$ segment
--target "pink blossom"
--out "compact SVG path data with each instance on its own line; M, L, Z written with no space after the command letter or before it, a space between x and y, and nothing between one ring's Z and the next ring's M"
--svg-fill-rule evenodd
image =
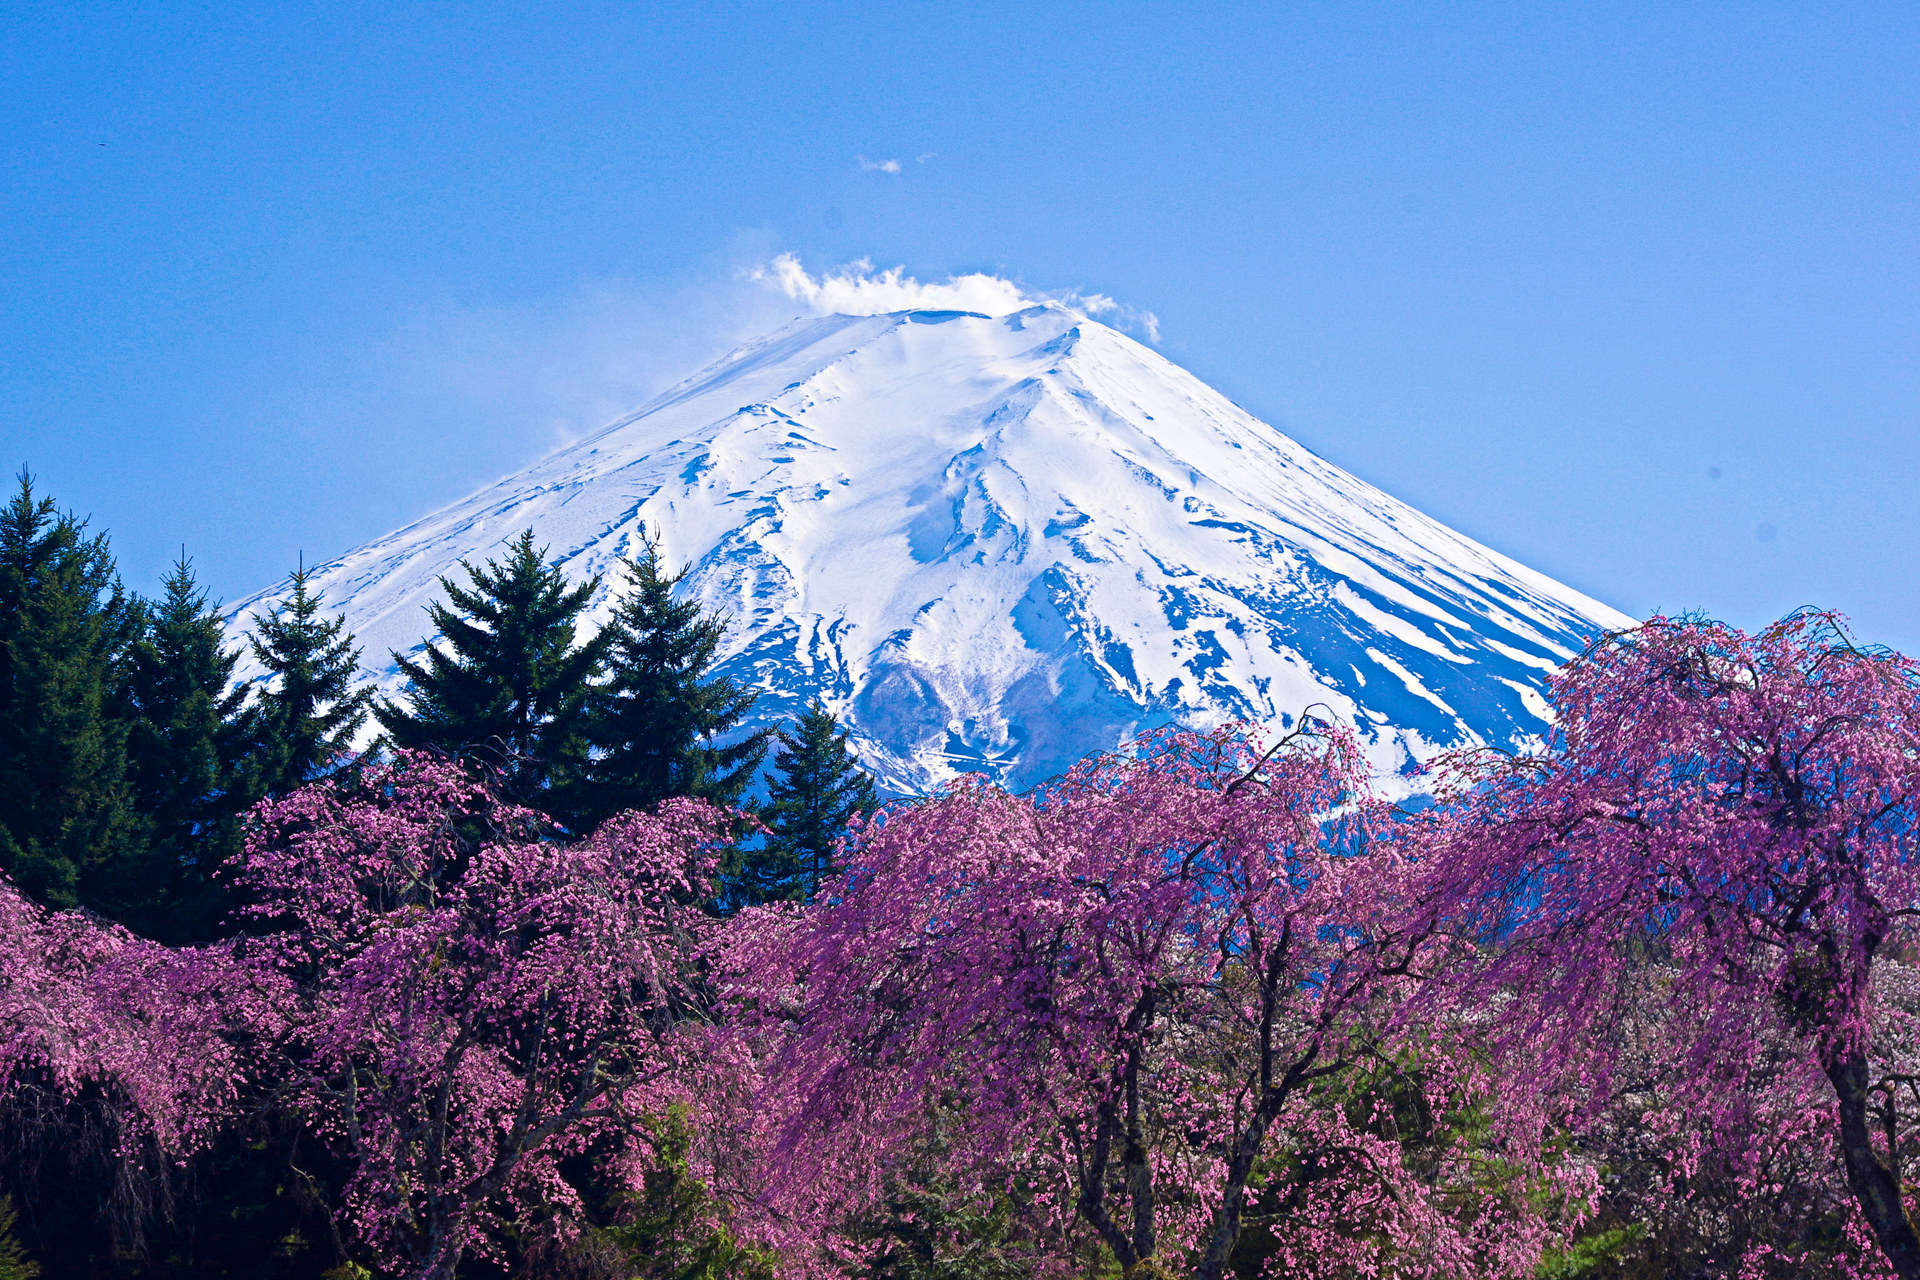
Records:
M582 842L553 840L537 815L502 802L480 782L444 760L405 752L352 785L316 784L259 810L238 882L255 896L247 916L270 930L251 946L252 958L288 985L278 1046L293 1106L354 1169L340 1217L380 1264L422 1277L449 1277L463 1254L496 1257L503 1228L565 1233L579 1206L559 1162L592 1146L613 1165L650 1131L642 1121L675 1099L702 1053L701 1006L694 957L712 923L702 910L724 819L694 801L668 801L656 815L620 814Z
M1297 732L1263 753L1235 730L1167 735L1145 745L1139 759L1093 759L1034 795L1016 796L973 778L931 802L893 807L851 832L842 855L850 870L810 909L768 908L744 915L727 946L728 994L764 1040L773 1210L795 1225L790 1260L858 1205L878 1200L892 1159L939 1125L959 1170L989 1196L1016 1172L1039 1181L1035 1202L1064 1231L1076 1218L1093 1230L1124 1269L1153 1258L1184 1259L1203 1280L1218 1280L1239 1239L1256 1171L1283 1207L1270 1267L1287 1276L1375 1270L1384 1252L1430 1259L1431 1274L1524 1275L1538 1256L1543 1232L1529 1203L1482 1215L1454 1213L1434 1177L1414 1177L1375 1116L1354 1122L1325 1095L1395 1057L1374 1032L1411 979L1399 919L1415 870L1368 786L1354 739L1341 731ZM1273 1191L1275 1138L1301 1161L1292 1190ZM1420 1084L1440 1095L1467 1082L1440 1069ZM1448 1053L1429 1037L1435 1065Z
M1909 1159L1915 1099L1897 1083L1913 1076L1913 1028L1889 988L1912 980L1887 960L1912 944L1912 921L1920 909L1920 673L1908 658L1859 649L1832 616L1801 613L1754 637L1718 624L1661 618L1604 640L1552 680L1558 730L1540 755L1462 754L1441 771L1448 801L1418 838L1428 877L1422 930L1455 961L1407 1007L1413 1017L1479 1007L1511 1088L1567 1099L1592 1117L1621 1095L1620 1064L1651 1055L1669 1064L1680 1102L1754 1152L1767 1145L1757 1118L1800 1101L1843 1168L1863 1225L1898 1276L1920 1278L1920 1245L1904 1209L1899 1161ZM1657 984L1667 1012L1653 1021L1641 1015L1647 983Z

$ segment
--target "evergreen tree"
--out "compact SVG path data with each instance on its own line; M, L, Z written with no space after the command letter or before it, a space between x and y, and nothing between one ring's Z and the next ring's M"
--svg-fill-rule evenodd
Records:
M452 607L435 602L428 611L447 648L428 645L421 663L392 655L410 679L407 707L382 702L374 711L393 745L404 748L433 747L451 754L472 756L500 770L507 791L522 802L545 808L572 783L585 757L583 726L591 678L598 672L609 637L603 634L576 646L576 620L601 582L598 576L570 590L558 565L549 565L530 528L513 543L505 560L477 568L462 561L470 586L440 579Z
M723 807L735 805L753 780L767 752L772 729L761 729L727 744L758 695L711 671L724 630L723 621L705 616L697 601L675 601L672 594L689 570L663 574L657 546L647 538L643 554L624 563L629 586L606 630L608 680L597 689L589 736L594 752L576 819L589 826L628 808L650 809L671 796L695 797Z
M229 687L238 652L223 650L221 620L196 582L184 554L165 581L163 598L147 606L145 622L129 661L128 699L133 713L128 751L132 802L147 824L147 855L154 868L152 890L124 923L148 935L175 942L208 938L223 906L210 872L240 849L240 815L252 798L241 776L247 727L243 715L248 689Z
M879 805L874 783L848 748L848 736L831 712L816 700L790 732L784 728L777 734L781 747L769 785L769 801L762 812L769 831L762 846L743 855L737 890L746 901L810 900L822 879L841 870L834 862L834 843L854 816L870 812Z
M121 663L141 611L119 585L105 535L86 536L84 522L57 511L51 499L35 497L30 475L23 469L17 494L0 515L0 866L28 893L57 908L87 905L113 915L123 887L112 883L138 849L139 833L127 789Z
M353 740L366 718L372 691L352 689L360 654L342 616L322 618L320 598L307 592L308 572L303 565L289 575L289 593L264 616L255 614L249 640L255 657L269 673L247 721L251 752L246 786L251 796L283 795L332 770L351 749Z
M40 1275L40 1267L28 1258L15 1233L17 1215L10 1197L0 1196L0 1280L32 1280Z

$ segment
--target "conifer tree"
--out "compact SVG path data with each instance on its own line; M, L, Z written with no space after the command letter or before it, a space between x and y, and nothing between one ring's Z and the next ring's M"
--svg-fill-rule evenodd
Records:
M133 714L129 743L129 774L133 804L146 822L147 852L155 880L125 923L143 933L172 942L206 939L219 917L221 902L210 873L240 848L240 815L253 797L241 775L245 752L247 687L229 687L238 652L222 649L222 624L183 555L165 581L163 597L147 606L145 624L129 656L128 700Z
M557 792L566 792L584 760L583 720L589 696L589 681L598 672L609 638L604 633L576 646L577 619L601 583L597 576L570 590L559 567L548 563L530 528L513 543L505 560L477 568L462 561L470 585L439 580L452 607L435 602L428 612L447 648L429 644L420 663L392 655L409 679L406 707L383 701L374 711L393 745L403 748L432 748L481 760L501 771L503 785L514 798L538 808L549 808Z
M31 477L23 468L17 493L0 515L0 866L27 893L54 907L86 905L112 914L118 894L111 885L120 862L138 853L138 825L127 795L121 661L140 610L120 586L105 535L86 536L84 522L34 494Z
M17 1214L10 1197L0 1195L0 1280L33 1280L41 1274L39 1266L26 1256L25 1252L15 1233Z
M352 747L353 740L366 718L372 691L352 689L360 654L342 616L322 618L320 598L307 592L308 572L302 565L289 575L289 593L264 616L255 614L249 640L255 658L269 673L248 719L251 752L247 784L252 796L285 794L333 770Z
M834 843L854 816L871 812L879 804L874 783L848 747L848 736L832 713L816 699L790 732L783 728L777 735L781 747L769 784L769 801L762 812L768 831L762 847L746 852L740 869L738 890L746 901L810 900L822 879L841 870L834 862Z
M695 797L723 807L736 804L753 780L767 752L772 729L762 729L729 742L758 695L711 671L724 630L723 621L706 616L696 601L674 601L673 590L687 576L687 567L671 575L663 573L657 545L647 538L642 554L625 562L627 590L606 630L608 680L597 689L589 736L595 752L578 817L588 826L627 808L651 809L670 796Z

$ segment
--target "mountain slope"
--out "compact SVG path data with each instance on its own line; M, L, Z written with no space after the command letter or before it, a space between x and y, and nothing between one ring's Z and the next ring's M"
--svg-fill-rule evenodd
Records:
M1625 624L1624 616L1462 536L1315 456L1160 356L1116 331L1049 303L1001 317L929 311L799 321L742 348L619 421L486 490L320 568L312 581L350 620L384 689L399 687L386 650L418 651L437 579L532 527L575 578L607 573L652 530L670 561L695 563L688 589L731 620L726 669L760 690L766 717L786 716L818 693L849 722L865 759L891 788L915 792L976 768L1024 785L1155 724L1241 717L1282 725L1316 702L1358 725L1383 771L1465 740L1507 743L1543 728L1539 679L1598 629ZM270 592L234 607L241 622Z

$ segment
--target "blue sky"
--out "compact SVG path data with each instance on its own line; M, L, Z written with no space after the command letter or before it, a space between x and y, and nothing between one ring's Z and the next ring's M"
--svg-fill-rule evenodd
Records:
M307 559L327 559L515 469L793 310L791 299L744 276L787 252L815 273L861 258L927 280L984 270L1037 290L1098 292L1158 319L1158 349L1331 459L1487 543L1628 611L1700 609L1751 627L1810 602L1850 612L1862 637L1920 653L1920 9L1912 5L1204 5L53 6L5 0L0 49L0 458L111 532L130 583L148 591L183 543L218 594L234 599Z

